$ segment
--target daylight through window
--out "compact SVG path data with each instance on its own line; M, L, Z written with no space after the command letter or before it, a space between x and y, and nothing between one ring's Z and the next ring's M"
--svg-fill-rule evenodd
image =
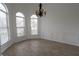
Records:
M32 15L31 18L31 34L33 35L37 35L38 33L38 22L37 18L39 18L35 15Z
M24 32L25 22L24 16L21 12L17 12L16 15L16 24L17 32L17 36L24 36Z
M6 5L0 3L0 33L1 45L5 44L8 40L9 42L9 32L8 19L8 11Z

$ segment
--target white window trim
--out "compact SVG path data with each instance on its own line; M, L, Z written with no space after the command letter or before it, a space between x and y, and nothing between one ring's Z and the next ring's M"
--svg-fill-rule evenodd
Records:
M16 25L16 31L17 37L22 37L22 36L18 36L17 29L19 28L23 28L24 30L24 34L23 32L24 35L23 36L25 36L25 15L24 17L18 16L15 17L18 18L16 17L21 18L23 18L24 23L24 27L17 27ZM23 12L22 14L24 15ZM18 12L17 11L17 13L18 13Z
M38 17L36 17L34 18L35 17L32 18L32 15L30 18L30 26L31 24L31 19L36 19L37 19L37 34L32 34L32 27L31 30L31 35L38 35L38 21Z
M1 28L6 28L8 33L8 41L3 44L1 45L3 45L9 41L10 39L10 31L9 20L9 14L7 6L5 4L1 3L5 8L6 10L6 12L0 9L0 11L6 14L6 21L7 27L3 27Z

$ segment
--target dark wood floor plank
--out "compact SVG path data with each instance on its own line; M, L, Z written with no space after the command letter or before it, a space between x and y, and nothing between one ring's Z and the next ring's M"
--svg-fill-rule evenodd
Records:
M42 39L29 39L25 41L24 41L14 44L3 53L3 55L8 56L76 56L74 55L79 56L79 47L71 45L60 43L52 41L50 41Z

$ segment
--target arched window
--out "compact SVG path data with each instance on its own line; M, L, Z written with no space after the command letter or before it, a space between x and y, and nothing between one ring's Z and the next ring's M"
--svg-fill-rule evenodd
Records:
M38 33L38 19L37 21L38 17L36 15L32 15L31 18L31 34L33 35L37 35Z
M17 32L17 36L24 36L24 32L25 24L25 20L24 16L21 12L17 12L16 15L16 24Z
M9 41L9 36L10 38L9 33L9 26L8 23L9 25L8 21L9 17L8 19L8 10L6 6L6 5L0 3L0 33L1 45L2 45Z

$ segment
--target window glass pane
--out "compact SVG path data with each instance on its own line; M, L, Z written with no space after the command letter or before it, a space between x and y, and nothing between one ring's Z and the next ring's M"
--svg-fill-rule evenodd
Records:
M16 15L17 16L24 17L24 16L21 12L17 12Z
M37 19L31 19L31 29L37 29Z
M0 27L7 27L6 21L7 23L6 18L6 14L0 11Z
M24 16L21 12L17 12L16 15L16 22L17 32L17 36L23 36L24 34L25 21Z
M8 41L9 39L8 33L7 22L8 21L6 17L7 15L7 14L3 12L4 10L6 12L5 6L1 4L0 5L0 10L1 8L0 13L0 33L1 45L2 45ZM3 11L1 11L2 9Z
M32 15L31 17L32 19L35 18L37 19L38 17L36 15Z
M1 45L2 45L7 42L9 38L8 37L8 32L6 28L2 28L2 30L0 27L0 31L1 41Z
M25 26L24 23L24 19L22 18L16 17L16 27L24 27Z
M0 9L6 12L6 10L4 6L0 3Z
M35 18L31 18L31 34L33 35L37 35L38 34L37 27L38 29L37 19Z
M17 36L23 36L24 34L24 28L17 28Z

